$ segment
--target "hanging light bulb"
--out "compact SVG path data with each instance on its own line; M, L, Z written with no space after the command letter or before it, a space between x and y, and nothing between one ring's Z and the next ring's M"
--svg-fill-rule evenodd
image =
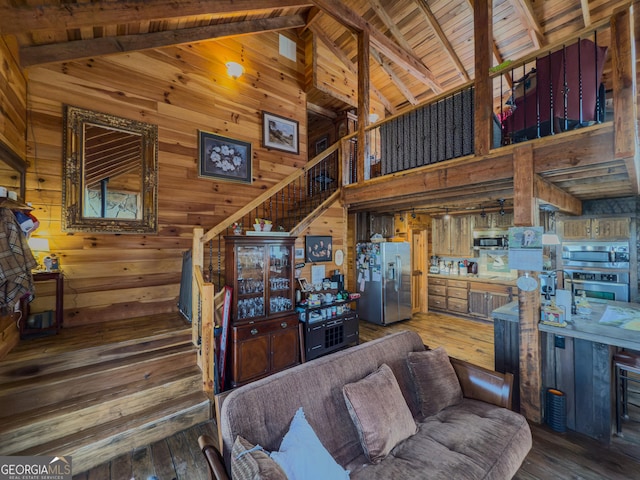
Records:
M485 209L483 206L481 212L480 217L482 218L486 218L487 214L486 215Z
M227 71L228 75L233 78L236 79L240 77L244 72L244 68L241 64L234 62L228 62L226 63Z
M443 218L447 220L451 217L450 216L448 212L448 207L446 207L445 212L445 214Z

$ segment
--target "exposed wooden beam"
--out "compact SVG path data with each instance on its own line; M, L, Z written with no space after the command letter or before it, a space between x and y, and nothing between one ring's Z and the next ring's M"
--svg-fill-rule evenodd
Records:
M20 59L22 67L52 63L126 52L165 47L171 45L189 43L230 36L234 36L301 27L305 25L305 19L301 14L292 16L277 17L176 30L134 35L128 35L81 40L57 44L49 44L30 47L24 47L20 49Z
M400 46L408 52L410 52L415 55L413 48L406 39L394 21L388 13L380 1L381 0L367 0L376 14L388 29L392 36Z
M375 49L371 49L371 54L374 59L389 76L390 81L396 86L407 100L413 105L417 105L419 102L408 88L396 74L389 62L386 62L379 53Z
M515 11L521 19L526 28L528 24L528 29L529 35L534 45L535 49L539 49L546 44L546 39L538 21L537 20L530 0L512 0L511 3Z
M338 117L337 113L333 111L312 103L307 102L307 111L330 119L334 120Z
M556 207L562 212L574 215L582 215L582 203L579 199L558 187L549 181L544 179L538 175L533 174L534 182L534 196L540 200Z
M585 28L590 26L592 22L591 19L589 4L589 0L581 0L581 7L584 24Z
M7 5L0 6L0 33L5 34L14 34L30 31L49 29L80 28L156 20L167 18L201 15L212 15L270 10L291 7L301 7L312 6L311 2L300 0L218 0L214 1L198 0L146 0L142 2L135 0L120 0L116 2L108 1L73 3L63 3L56 5L42 5L31 7L18 7Z
M357 68L352 61L340 47L320 28L316 25L311 24L309 28L316 37L319 40L334 54L353 75L357 75ZM374 85L370 85L371 93L374 94L389 112L395 113L396 109L384 95Z
M492 29L492 0L476 0L474 11L474 38L475 72L474 86L475 90L474 133L474 149L477 155L488 155L491 145L491 126L493 97L492 80L488 75L491 64L491 47L493 42Z
M363 146L367 145L366 136L366 128L369 122L370 98L369 100L370 80L370 42L368 30L364 30L358 33L358 119L357 134L358 144ZM366 148L358 148L356 160L357 182L362 182L365 178L365 164Z
M455 64L461 78L466 81L470 80L468 73L447 37L428 4L426 0L414 0L423 13L427 21L436 34L436 38L448 54L453 63Z
M339 0L314 0L314 3L326 13L334 18L339 22L357 31L367 31L369 34L371 45L403 69L428 86L436 93L440 93L444 90L433 73L414 54L403 49L388 38L371 25L365 20Z

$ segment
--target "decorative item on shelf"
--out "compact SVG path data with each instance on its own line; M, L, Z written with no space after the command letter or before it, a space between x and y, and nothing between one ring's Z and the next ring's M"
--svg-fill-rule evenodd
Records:
M241 223L235 222L229 227L233 230L234 235L242 235L243 231Z
M567 324L566 319L566 315L564 307L556 305L555 301L552 301L550 305L546 305L541 308L541 323L554 326L561 327L566 327Z
M272 222L269 220L260 218L256 218L254 223L253 226L255 231L270 232L273 226Z

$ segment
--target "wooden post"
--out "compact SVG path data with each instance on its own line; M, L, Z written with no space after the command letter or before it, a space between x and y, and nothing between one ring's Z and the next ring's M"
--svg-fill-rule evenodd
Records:
M210 398L213 398L215 373L214 372L214 357L215 353L214 334L214 287L212 283L206 283L202 285L201 298L202 328L202 365L201 365L203 381L203 390L208 394Z
M542 408L541 397L542 393L541 356L540 334L538 328L540 305L540 291L526 292L518 290L519 314L519 335L520 347L519 358L520 380L520 412L529 420L538 423L542 422ZM533 147L529 144L514 148L514 226L534 226L539 224L537 201L534 195L535 184ZM524 271L519 271L518 276L524 275Z
M196 270L199 269L202 273L203 265L203 247L202 238L204 233L204 229L200 227L196 227L193 231L192 250L192 290L192 342L194 345L198 345L198 340L200 324L200 319L197 314L199 310L198 299L199 286L196 277Z
M493 40L492 39L492 0L476 0L474 4L474 30L475 62L475 110L474 117L475 131L474 146L476 155L488 155L491 145L492 105L492 80L489 76L489 70L491 66Z
M636 194L640 191L640 157L637 150L638 137L637 122L636 81L636 60L634 56L635 46L634 19L640 21L640 6L637 2L633 4L633 17L628 6L614 14L611 19L612 71L614 115L614 153L616 159L625 159L630 178ZM640 25L635 25L635 29L640 29Z
M358 134L357 139L358 143L357 158L357 182L360 183L364 181L365 177L365 158L368 148L365 129L368 124L369 108L369 85L370 67L369 60L370 56L369 39L369 35L368 31L360 31L358 34Z

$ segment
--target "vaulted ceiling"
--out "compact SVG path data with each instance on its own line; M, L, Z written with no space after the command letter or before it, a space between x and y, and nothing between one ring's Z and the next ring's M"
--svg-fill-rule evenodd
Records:
M325 61L317 66L325 78L307 92L310 111L325 116L357 105L357 99L342 92L332 94L330 78L357 75L357 30L368 29L371 45L370 72L371 104L381 116L421 102L472 79L474 75L473 16L474 0L264 0L169 0L72 2L49 0L2 0L0 8L0 34L14 36L20 48L20 63L25 68L37 65L201 41L210 39L279 30L296 31L303 39L311 35L317 52ZM548 44L557 42L611 15L615 9L629 3L623 0L493 0L494 65L520 58Z

